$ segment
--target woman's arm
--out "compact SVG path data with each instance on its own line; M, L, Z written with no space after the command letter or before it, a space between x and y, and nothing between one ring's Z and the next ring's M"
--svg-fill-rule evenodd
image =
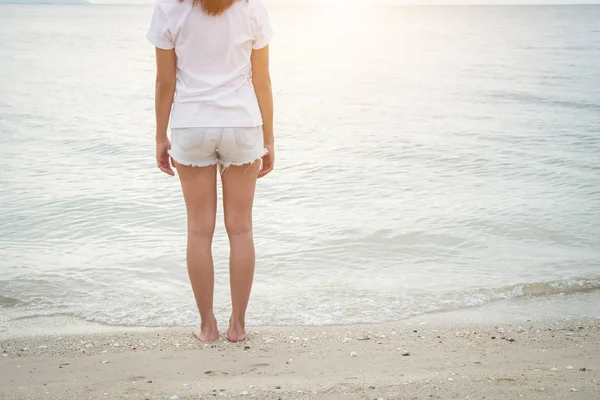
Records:
M156 56L157 70L155 96L156 132L156 155L158 167L164 172L172 176L174 175L168 152L170 145L167 134L168 125L175 92L176 80L176 57L174 49L164 50L156 47Z
M262 117L263 123L264 144L266 149L268 150L268 154L263 157L262 167L259 173L259 177L263 177L272 171L274 164L274 140L273 117L273 100L269 67L269 46L264 47L264 48L252 51L251 59L252 71L252 80Z

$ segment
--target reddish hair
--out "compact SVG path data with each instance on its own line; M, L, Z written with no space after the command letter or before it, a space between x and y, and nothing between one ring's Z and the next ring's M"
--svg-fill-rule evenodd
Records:
M216 16L220 15L230 7L237 0L192 0L194 6L200 6L205 13L209 15ZM178 0L181 2L184 0Z

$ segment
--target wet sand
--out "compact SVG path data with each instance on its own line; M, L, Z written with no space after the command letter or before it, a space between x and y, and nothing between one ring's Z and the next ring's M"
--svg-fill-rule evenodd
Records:
M0 341L0 399L196 399L225 398L298 399L574 399L587 400L600 399L600 321L597 317L543 321L524 321L517 324L496 324L401 322L391 324L314 327L284 327L254 328L246 343L232 344L222 340L210 345L202 344L192 337L189 329L153 329L77 335L19 337Z

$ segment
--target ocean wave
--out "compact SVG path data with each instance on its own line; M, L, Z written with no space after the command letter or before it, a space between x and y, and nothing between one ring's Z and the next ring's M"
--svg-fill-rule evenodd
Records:
M12 297L4 296L0 295L0 308L7 307L13 307L20 303L20 300L17 299Z
M565 295L581 293L587 293L595 291L600 291L600 279L572 279L574 280L540 282L515 284L496 288L483 288L465 292L464 291L448 293L442 297L441 302L443 311L447 311L443 305L452 306L447 310L481 306L494 301L518 298L521 297L542 297L558 295Z
M532 298L549 298L553 296L586 294L600 290L600 278L525 283L489 288L479 288L471 290L449 291L438 293L411 292L392 297L369 294L365 296L353 295L354 301L345 293L316 299L290 311L289 304L281 302L257 305L251 314L252 320L248 322L253 325L325 325L391 322L425 314L475 308L499 301ZM192 326L197 322L198 316L192 305L181 308L167 304L152 309L142 308L136 302L124 305L97 304L93 307L75 308L69 311L64 310L36 310L10 319L14 321L28 319L68 316L91 322L111 326L147 326L151 327L170 326ZM219 315L227 311L224 306L217 310Z
M599 104L585 100L573 100L553 98L548 96L535 95L530 93L503 91L494 91L487 94L489 98L502 101L511 102L530 104L549 104L553 106L579 110L600 110L600 104Z
M575 280L577 281L555 282L523 285L521 289L524 296L547 296L561 294L565 294L586 293L600 290L600 280Z

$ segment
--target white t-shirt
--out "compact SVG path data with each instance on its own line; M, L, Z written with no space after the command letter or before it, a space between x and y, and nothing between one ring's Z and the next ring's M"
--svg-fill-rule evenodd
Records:
M263 125L258 103L251 80L251 68L250 57L253 49L261 49L268 45L272 35L265 6L260 0L238 0L220 16L212 16L205 13L200 6L193 6L192 0L158 0L154 12L147 38L156 47L167 50L175 49L177 60L177 76L176 91L170 123L172 128L202 127L252 127Z

